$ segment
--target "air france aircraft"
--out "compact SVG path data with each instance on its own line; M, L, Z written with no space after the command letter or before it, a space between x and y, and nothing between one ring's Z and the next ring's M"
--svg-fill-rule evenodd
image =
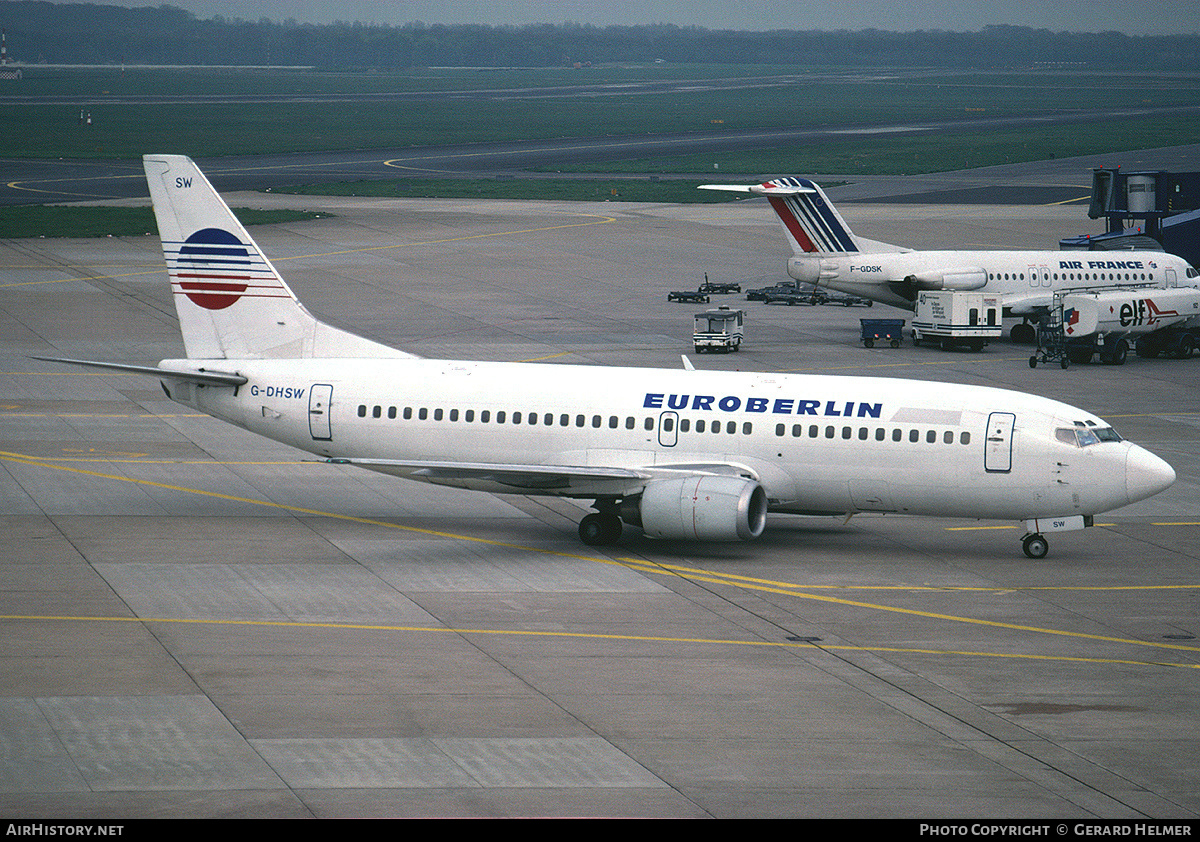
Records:
M701 189L743 192L766 197L779 219L794 255L786 261L788 275L798 281L820 285L910 310L921 290L974 290L1002 294L1004 313L1025 319L1011 331L1014 341L1033 342L1036 334L1030 322L1050 307L1055 289L1122 284L1153 283L1161 287L1200 286L1200 273L1181 258L1164 252L960 251L917 251L856 236L819 186L806 178L786 177L755 185L701 185Z
M1171 485L1176 475L1167 462L1120 437L1110 425L1089 412L1036 396L992 388L881 378L699 371L687 365L678 370L422 359L325 324L307 311L192 161L182 156L150 155L144 162L187 356L150 366L54 360L154 375L172 400L327 460L429 483L500 493L554 495L595 501L579 526L580 539L592 545L614 544L627 522L658 539L733 541L761 535L771 512L849 516L861 512L1019 520L1026 524L1025 553L1039 559L1049 550L1043 533L1089 526L1093 515L1152 496Z

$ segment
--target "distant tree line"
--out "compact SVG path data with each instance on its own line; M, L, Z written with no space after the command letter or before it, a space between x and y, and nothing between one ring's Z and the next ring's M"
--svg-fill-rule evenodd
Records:
M1200 34L1173 36L1130 36L1119 33L1061 33L1015 26L989 26L978 32L793 31L746 32L663 25L601 27L575 24L508 26L410 24L390 26L343 22L325 25L218 17L202 20L178 7L128 8L102 5L0 0L0 26L7 31L10 54L26 63L94 64L311 65L326 69L397 69L434 66L507 67L550 67L592 63L643 62L805 65L809 66L985 68L1074 65L1113 70L1191 70L1200 68Z

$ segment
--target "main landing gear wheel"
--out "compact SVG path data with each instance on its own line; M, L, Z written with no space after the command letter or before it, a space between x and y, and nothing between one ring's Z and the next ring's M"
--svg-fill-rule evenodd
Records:
M579 523L579 538L586 544L590 546L604 546L616 543L620 538L622 531L622 523L619 516L610 513L596 512L585 516Z
M1025 536L1022 542L1022 547L1025 554L1032 559L1040 559L1045 558L1048 552L1048 543L1044 536L1037 533L1033 533Z
M1014 344L1034 344L1037 338L1036 331L1033 326L1026 322L1021 323L1013 326L1010 331L1010 335L1011 339Z

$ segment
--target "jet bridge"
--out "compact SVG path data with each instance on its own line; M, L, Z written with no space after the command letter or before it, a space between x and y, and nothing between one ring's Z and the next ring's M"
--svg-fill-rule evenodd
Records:
M1061 239L1060 246L1063 250L1161 250L1182 257L1195 267L1200 260L1200 172L1174 173L1163 171L1123 172L1118 168L1094 168L1089 218L1106 220L1106 232L1098 235L1083 235Z

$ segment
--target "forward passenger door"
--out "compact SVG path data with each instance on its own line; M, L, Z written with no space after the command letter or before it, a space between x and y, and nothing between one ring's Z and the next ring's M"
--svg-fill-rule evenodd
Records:
M1012 441L1015 424L1015 414L1006 412L993 412L989 414L985 450L985 471L989 473L1009 473L1012 468Z

